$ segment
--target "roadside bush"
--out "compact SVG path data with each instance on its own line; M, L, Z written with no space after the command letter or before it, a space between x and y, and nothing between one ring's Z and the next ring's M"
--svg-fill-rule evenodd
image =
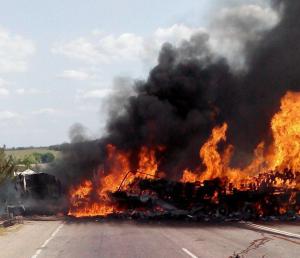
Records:
M14 172L15 172L16 167L15 165L15 161L12 156L8 156L5 154L5 150L4 148L0 148L0 185L7 180L7 179L12 177Z
M46 153L42 154L41 155L41 163L49 163L53 161L54 161L55 157L53 153L49 152Z

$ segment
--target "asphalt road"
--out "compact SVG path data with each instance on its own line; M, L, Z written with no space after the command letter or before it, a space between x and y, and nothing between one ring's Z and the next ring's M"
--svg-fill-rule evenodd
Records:
M242 257L281 258L300 258L300 229L299 224L264 224L262 229L239 223L231 224L176 224L172 223L154 224L144 224L132 222L109 222L101 221L74 221L70 222L56 221L25 221L24 225L16 226L5 232L0 232L0 258L53 258L57 257L84 258L94 257L101 258L178 258L194 258L198 257L209 258L228 258L238 254ZM283 231L288 231L295 236L286 236ZM282 231L269 232L265 227Z

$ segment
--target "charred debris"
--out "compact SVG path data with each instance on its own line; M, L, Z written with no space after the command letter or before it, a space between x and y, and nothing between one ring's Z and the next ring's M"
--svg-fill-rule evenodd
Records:
M96 217L120 219L149 220L214 221L220 222L227 221L254 220L300 220L300 193L297 189L281 187L274 187L274 182L280 179L284 182L297 180L300 176L300 172L295 174L288 170L283 172L262 173L253 183L242 185L238 189L224 180L218 178L201 182L183 182L170 180L163 178L149 176L145 178L137 177L123 188L129 173L124 178L116 191L108 193L106 202L113 208L112 212L103 216L94 216ZM58 179L51 175L44 173L29 171L17 174L14 180L15 192L8 200L6 208L10 217L20 216L68 214L68 201L63 197L66 193ZM86 200L81 200L83 207ZM78 206L82 205L79 199Z
M232 186L228 185L222 180L218 178L201 182L189 183L169 180L162 178L148 178L144 179L137 177L126 189L122 189L122 184L126 179L125 177L117 191L109 193L109 199L110 205L114 206L114 211L110 214L103 216L109 218L144 220L171 220L198 221L214 221L218 222L229 221L252 220L296 220L300 219L300 190L281 187L274 187L274 182L279 179L285 181L296 179L293 173L287 170L282 173L278 172L263 173L258 179L256 184L245 185L238 189ZM300 173L295 174L299 177Z

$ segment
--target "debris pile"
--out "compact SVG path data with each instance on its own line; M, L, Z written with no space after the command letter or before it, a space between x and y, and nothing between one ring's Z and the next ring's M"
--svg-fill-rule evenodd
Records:
M280 186L274 186L274 181L283 180L286 184L288 180L295 181L295 175L286 169L284 173L276 172L265 173L258 176L256 184L252 182L247 185L243 185L239 189L218 178L196 183L172 181L164 179L149 179L137 178L124 189L121 187L116 191L108 194L113 210L104 216L123 218L142 219L183 219L197 221L223 221L246 220L255 220L259 219L266 220L294 220L300 218L300 192L296 189ZM299 177L300 173L295 173Z

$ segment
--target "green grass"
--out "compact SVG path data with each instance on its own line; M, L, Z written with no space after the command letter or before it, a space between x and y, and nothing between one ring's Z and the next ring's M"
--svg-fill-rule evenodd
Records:
M30 155L36 152L39 153L44 153L51 152L56 157L54 158L59 158L61 153L59 152L61 151L50 150L47 148L27 148L29 149L15 150L5 150L5 152L7 155L11 155L16 159L22 159L26 156Z

